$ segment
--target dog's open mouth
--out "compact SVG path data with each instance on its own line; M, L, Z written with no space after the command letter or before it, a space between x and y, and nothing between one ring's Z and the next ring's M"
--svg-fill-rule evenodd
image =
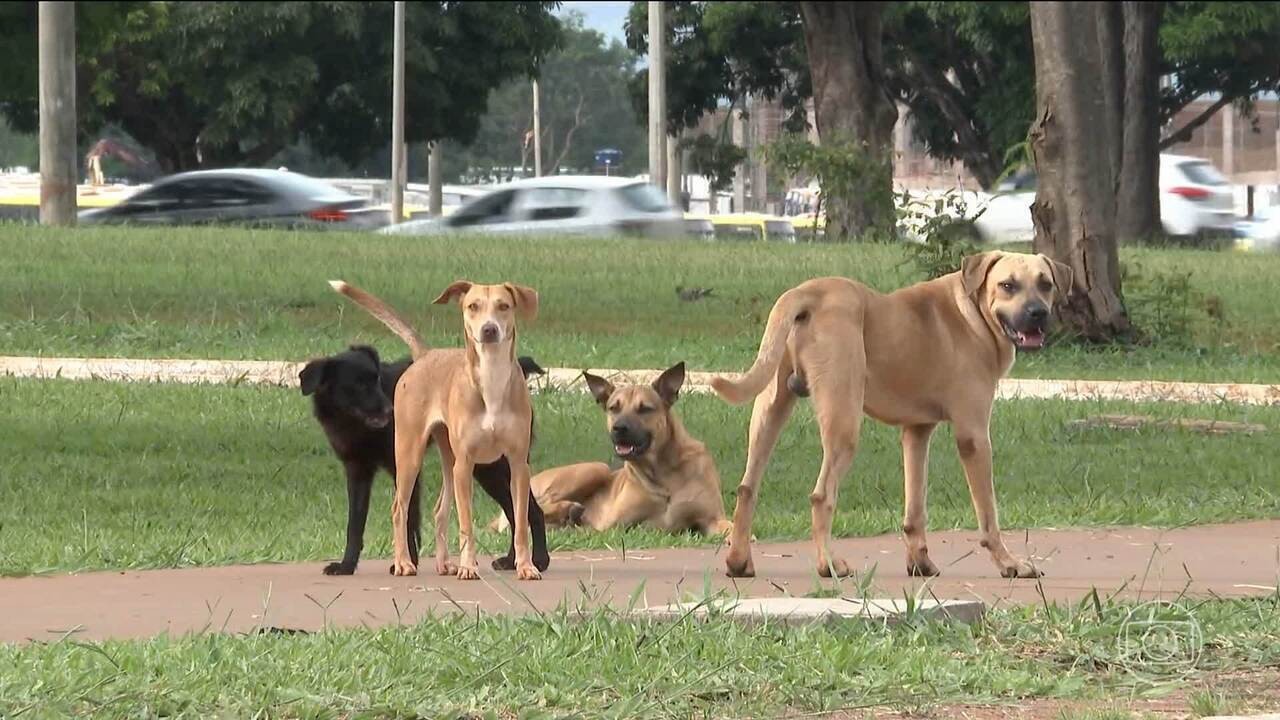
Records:
M1002 316L999 317L1000 324L1006 335L1018 349L1033 350L1043 348L1045 341L1045 333L1043 328L1030 328L1023 330L1018 330Z
M623 459L630 459L642 455L647 448L647 442L641 445L637 445L615 442L614 447L616 456Z

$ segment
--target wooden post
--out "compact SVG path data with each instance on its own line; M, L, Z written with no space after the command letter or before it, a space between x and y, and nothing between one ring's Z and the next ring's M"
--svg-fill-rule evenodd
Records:
M674 135L666 137L666 149L667 153L666 164L666 188L669 199L676 208L682 208L681 197L681 183L682 171L678 137Z
M434 217L442 216L442 199L441 142L437 140L430 144L428 160L429 208L429 213Z
M404 48L405 36L405 1L397 0L394 5L393 58L393 105L391 216L390 222L395 225L404 221L404 194L406 174L406 150L404 138L405 86Z
M75 75L75 6L73 2L40 2L38 8L38 49L40 184L40 220L43 225L74 226L76 219L78 170L76 140Z
M648 4L649 74L649 101L648 105L649 119L649 167L650 183L665 190L666 168L666 146L665 57L665 6L664 2L651 0Z

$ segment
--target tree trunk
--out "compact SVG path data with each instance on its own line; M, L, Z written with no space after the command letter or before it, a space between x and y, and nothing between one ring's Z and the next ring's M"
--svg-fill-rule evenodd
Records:
M816 129L823 145L851 144L867 155L869 161L887 166L889 173L876 173L873 191L842 197L833 196L823 199L827 207L826 235L830 239L841 239L859 235L871 230L893 233L897 224L892 192L893 131L897 118L896 106L886 84L882 46L884 2L839 3L801 2L800 7L805 42L812 79Z
M1076 290L1062 307L1062 321L1088 340L1105 341L1128 335L1131 329L1121 293L1116 236L1118 161L1122 139L1122 108L1114 107L1116 89L1124 84L1116 79L1116 48L1110 45L1122 35L1105 3L1032 2L1031 18L1035 58L1037 112L1030 139L1038 180L1037 197L1032 206L1036 250L1073 267Z
M1160 54L1158 42L1158 31L1163 11L1163 2L1123 2L1124 89L1122 159L1117 199L1117 237L1126 240L1144 240L1161 235L1163 231L1160 215L1159 184L1160 121L1159 76Z

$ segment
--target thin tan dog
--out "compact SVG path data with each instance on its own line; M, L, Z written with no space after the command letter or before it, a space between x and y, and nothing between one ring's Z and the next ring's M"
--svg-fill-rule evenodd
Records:
M907 573L923 577L939 574L926 549L926 472L930 437L939 422L952 423L984 546L1004 577L1036 577L1041 574L1030 562L1012 556L1001 539L993 484L990 416L998 382L1012 366L1018 348L1041 348L1054 297L1066 295L1072 286L1072 269L1042 255L989 252L964 258L961 271L884 295L846 278L812 279L784 293L771 310L755 364L739 381L715 377L711 386L727 402L739 405L754 396L746 469L737 493L733 533L726 561L729 576L753 576L754 570L748 541L760 479L797 397L812 395L823 447L823 463L811 498L813 539L820 576L849 574L848 564L830 555L831 526L839 484L849 469L856 453L863 412L878 420L902 428L905 486L904 533L908 552Z
M584 377L594 398L606 413L606 425L616 456L625 462L616 472L604 463L580 463L547 470L532 477L532 489L549 525L586 525L597 530L646 524L668 532L728 533L733 527L725 516L721 486L713 458L703 443L690 436L672 409L685 379L684 362L667 369L650 385L635 385L616 388L603 378L584 372ZM500 514L489 526L499 530L505 529L506 516Z
M414 575L418 572L408 553L407 508L427 447L433 440L439 449L444 480L435 515L436 571L442 575L456 574L459 579L479 579L476 546L472 508L472 479L474 464L494 462L505 455L510 466L512 500L516 526L514 536L517 578L534 581L542 577L532 561L528 514L530 471L527 460L531 441L531 403L527 386L516 358L516 316L528 320L536 316L539 298L533 289L514 284L480 285L458 280L433 301L444 305L458 298L463 309L464 349L428 349L414 330L379 299L342 281L332 281L334 289L355 301L408 343L415 359L397 384L394 401L395 421L396 491L392 511L394 554L393 575ZM461 545L458 566L450 564L447 536L451 494L456 496Z

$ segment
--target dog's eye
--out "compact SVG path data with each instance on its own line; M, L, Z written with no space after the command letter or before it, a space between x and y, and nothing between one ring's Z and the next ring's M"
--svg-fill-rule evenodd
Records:
M650 413L654 411L653 407L646 405L642 404L637 407L637 414L646 414Z
M999 287L1006 292L1011 293L1015 292L1017 289L1017 285L1010 281L1004 281L999 283Z
M510 309L510 305L507 303L500 303L497 305L497 309L502 312L504 312Z
M475 312L479 310L479 302L473 302L468 305L469 311Z
M1038 285L1040 291L1046 293L1053 291L1053 286L1052 282L1041 280Z
M621 408L620 403L615 402L608 406L608 411L615 414L620 412Z

